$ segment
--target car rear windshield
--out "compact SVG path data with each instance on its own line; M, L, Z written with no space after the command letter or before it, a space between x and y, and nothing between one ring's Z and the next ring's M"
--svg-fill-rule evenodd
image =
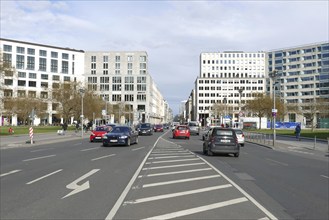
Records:
M187 125L192 126L198 126L198 124L196 123L191 122Z
M96 127L96 131L106 131L105 127Z
M141 128L148 128L152 125L149 124L141 124Z
M240 130L235 130L235 133L238 134L242 134L244 133Z
M187 130L187 127L183 126L178 126L177 129L180 130Z
M216 130L216 136L233 136L233 131L231 130Z

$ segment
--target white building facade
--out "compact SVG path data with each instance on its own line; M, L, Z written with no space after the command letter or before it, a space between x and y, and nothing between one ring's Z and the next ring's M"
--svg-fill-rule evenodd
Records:
M252 100L255 93L264 93L266 90L266 79L267 75L266 70L266 52L251 52L229 51L225 52L201 53L200 58L200 73L195 82L195 97L193 100L193 106L195 106L193 118L201 122L203 126L209 125L215 121L218 123L228 123L232 126L244 117L245 113L241 111L241 105L245 104L247 100ZM221 114L215 113L214 109L214 105L222 105L224 109Z
M83 81L84 65L84 50L79 50L71 49L33 43L0 38L0 50L2 62L8 63L13 67L14 73L13 75L9 75L1 74L0 111L0 125L16 125L21 123L15 114L9 117L5 113L4 105L3 101L5 97L23 97L38 98L47 104L47 110L48 115L43 117L39 117L37 112L34 120L34 124L51 124L60 119L54 118L56 111L52 104L51 95L51 91L53 83L66 82Z

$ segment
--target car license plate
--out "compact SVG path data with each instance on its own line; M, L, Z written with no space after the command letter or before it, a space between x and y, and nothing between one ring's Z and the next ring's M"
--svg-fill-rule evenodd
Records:
M101 137L95 137L95 139L101 139Z
M117 142L117 140L110 140L110 142Z
M229 140L221 140L221 142L225 143L229 143L231 141Z

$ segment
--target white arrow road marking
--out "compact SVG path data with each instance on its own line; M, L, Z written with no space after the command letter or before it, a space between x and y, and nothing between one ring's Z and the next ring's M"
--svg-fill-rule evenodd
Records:
M66 188L74 190L70 192L70 193L63 197L61 198L63 199L70 196L80 192L86 190L90 188L89 181L87 181L79 186L77 183L90 176L99 171L101 169L94 169L92 170L86 174L82 176L76 180L66 186Z

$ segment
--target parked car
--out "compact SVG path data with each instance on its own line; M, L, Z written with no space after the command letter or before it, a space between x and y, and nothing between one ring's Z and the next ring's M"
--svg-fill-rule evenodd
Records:
M200 134L200 130L199 123L198 121L190 121L189 123L188 121L188 126L190 130L190 133L193 134L199 135Z
M163 132L164 130L164 128L162 124L156 124L154 127L154 132Z
M238 142L240 145L240 146L244 147L245 141L245 137L243 131L240 129L234 129L237 137L238 138Z
M153 133L153 129L150 123L141 123L138 127L139 136L140 135L152 135Z
M188 126L184 125L180 125L176 126L176 127L173 132L173 139L178 138L182 138L189 139L190 137L190 130Z
M116 145L124 145L129 146L133 143L138 143L138 132L132 129L131 127L127 126L116 126L108 133L104 134L103 139L102 137L103 142L103 146Z
M110 126L98 126L93 130L91 131L90 138L90 142L98 141L102 141L102 139L103 135L112 130L112 127Z
M235 157L239 157L240 151L240 144L238 143L238 139L234 129L230 128L225 128L215 127L210 129L209 134L206 140L204 141L203 146L203 152L205 155L212 156L217 153L232 154L234 154Z

